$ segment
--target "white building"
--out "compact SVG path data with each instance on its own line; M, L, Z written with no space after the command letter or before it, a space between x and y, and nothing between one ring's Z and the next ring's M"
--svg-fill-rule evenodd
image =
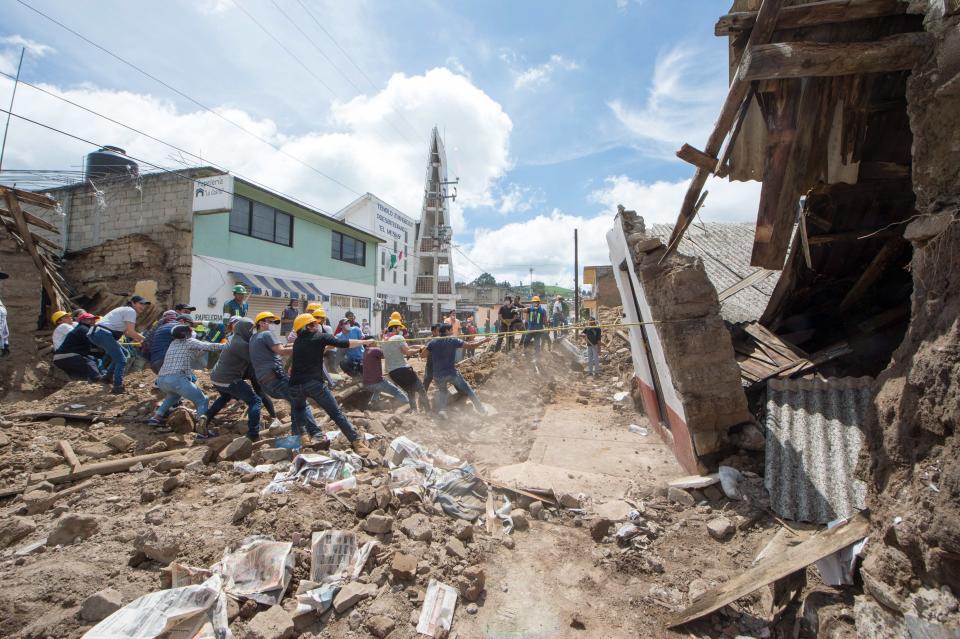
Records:
M420 308L412 309L409 305L416 284L415 265L415 241L417 234L417 224L415 220L371 193L366 193L349 204L335 214L335 219L341 220L353 227L363 229L382 239L383 243L378 246L376 260L376 295L378 302L375 306L373 325L376 329L382 328L392 311L398 311L407 319L413 311L419 314Z

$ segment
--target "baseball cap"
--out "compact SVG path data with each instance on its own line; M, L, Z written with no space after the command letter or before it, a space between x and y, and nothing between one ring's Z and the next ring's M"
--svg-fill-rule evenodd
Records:
M239 322L243 318L239 316L231 316L226 320L227 325L232 325Z
M140 303L149 305L152 303L144 297L137 295L133 295L130 300L131 303Z
M78 320L95 320L99 317L95 315L88 312L85 312L78 315L76 319Z
M193 317L187 314L180 313L182 314L176 314L176 320L179 321L186 321L191 323L195 323Z
M185 303L179 303L174 306L175 311L187 311L191 312L196 310L196 307L190 305Z

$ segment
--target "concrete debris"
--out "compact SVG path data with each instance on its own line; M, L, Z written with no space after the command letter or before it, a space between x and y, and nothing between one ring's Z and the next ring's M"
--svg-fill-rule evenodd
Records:
M109 438L106 442L106 444L118 452L126 452L132 447L135 442L134 439L122 433L117 433Z
M66 513L58 518L53 529L47 538L47 545L52 546L73 544L88 538L95 534L99 528L99 519L92 515L73 513Z
M0 521L0 549L5 548L17 542L33 533L36 530L37 526L33 519L28 517L11 516Z
M716 484L720 481L719 475L714 474L703 476L693 475L671 480L668 484L669 487L677 488L686 490L695 489L701 489Z
M433 532L431 527L429 518L422 514L418 513L410 516L402 521L400 525L401 531L414 541L430 542L433 538Z
M240 461L249 458L253 450L252 440L244 436L236 438L232 441L219 453L218 457L220 461Z
M361 601L373 595L377 592L377 586L373 584L369 584L357 582L351 582L342 587L333 600L333 608L339 615Z
M257 509L259 502L259 495L255 493L248 493L241 497L240 501L238 502L231 519L232 523L237 524L244 520L247 516Z
M393 557L390 569L394 579L400 581L410 581L415 578L417 569L417 558L411 555L401 553L397 553Z
M708 522L706 526L711 537L717 540L721 541L725 540L733 535L735 530L734 524L730 520L725 517L718 517Z
M446 554L458 560L462 560L467 558L467 550L462 541L455 538L452 538L447 541L445 548Z
M667 495L668 500L685 506L692 507L696 504L696 501L690 493L683 489L671 486L668 490Z
M461 596L468 602L474 602L479 600L485 589L486 577L485 571L479 566L475 565L466 568L461 574L457 581L458 588Z
M383 534L391 532L393 528L394 518L380 511L376 511L368 516L363 523L363 529L370 534Z
M373 615L365 620L364 624L367 630L375 637L379 639L384 639L393 632L396 626L396 622L391 618L384 615Z
M115 590L109 588L97 592L85 599L81 605L80 612L80 616L84 621L93 622L101 621L122 607L122 599L120 593Z
M521 509L515 509L510 512L510 516L513 522L513 530L520 532L524 532L528 530L530 526L527 516L527 512Z
M293 619L288 612L278 605L274 605L264 611L257 614L248 624L246 638L251 639L288 639L295 636L296 632Z

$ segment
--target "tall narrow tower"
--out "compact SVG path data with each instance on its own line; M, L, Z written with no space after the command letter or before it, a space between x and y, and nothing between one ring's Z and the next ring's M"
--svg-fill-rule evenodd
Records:
M438 322L442 312L456 307L456 295L451 257L452 230L450 223L449 201L457 196L448 192L448 188L451 183L447 178L446 157L443 142L436 127L432 131L428 155L424 196L421 218L417 235L417 277L412 302L420 305L422 317L430 323Z

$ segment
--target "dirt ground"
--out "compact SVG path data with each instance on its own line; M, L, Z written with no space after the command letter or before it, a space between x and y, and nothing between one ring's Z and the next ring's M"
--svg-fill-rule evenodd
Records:
M585 377L560 350L536 356L483 352L460 365L491 413L482 417L466 402L453 400L447 419L409 413L406 407L391 403L361 412L359 393L346 402L352 421L374 437L373 446L381 454L393 438L404 435L427 448L473 463L479 476L502 485L551 490L569 501L565 509L512 492L494 490L497 508L507 495L529 522L529 529L505 535L495 521L491 534L481 519L464 535L465 523L447 516L433 504L394 498L384 511L396 522L391 533L368 535L358 504L364 492L385 487L388 470L379 464L358 473L359 488L333 497L320 488L302 486L283 494L261 494L255 510L236 524L231 522L239 501L262 490L273 474L246 474L211 456L237 436L232 433L202 445L189 435L157 435L143 423L155 401L148 371L131 375L126 396L110 396L99 386L72 383L43 400L6 403L0 430L0 488L24 487L32 473L66 470L57 441L68 440L83 464L149 452L180 449L183 453L121 472L89 479L77 492L50 501L50 486L33 486L28 493L0 500L0 562L5 578L0 600L0 636L22 638L79 638L95 623L79 615L85 599L104 588L116 589L123 603L164 587L162 568L169 562L207 568L251 534L293 542L297 567L282 606L292 610L299 582L310 574L308 543L311 532L342 528L382 543L359 580L379 586L375 595L342 612L298 618L295 633L302 637L412 637L428 580L434 577L461 590L450 635L464 638L551 637L792 636L792 618L771 626L759 615L759 593L675 632L664 629L667 616L688 604L691 597L745 570L780 527L758 505L727 501L719 491L689 494L689 503L668 501L666 482L684 474L627 399L614 400L614 394L629 387L621 358L609 353L600 378ZM96 529L60 546L41 543L70 515L90 516ZM249 602L231 607L231 630L238 638L255 637L250 625L265 608ZM96 422L29 420L25 412L68 411L102 413ZM417 557L417 578L404 583L390 573L390 559L399 552ZM621 547L613 535L634 508L644 533ZM418 513L425 515L433 534L430 541L411 539L401 522ZM705 525L722 515L736 528L731 538L714 540ZM242 414L222 412L218 428L244 432ZM485 591L469 595L468 573L479 567L485 577ZM119 433L134 440L122 453L106 442ZM462 557L447 547L456 535L466 540ZM394 628L386 635L370 619L390 619ZM285 426L266 434L283 434Z

